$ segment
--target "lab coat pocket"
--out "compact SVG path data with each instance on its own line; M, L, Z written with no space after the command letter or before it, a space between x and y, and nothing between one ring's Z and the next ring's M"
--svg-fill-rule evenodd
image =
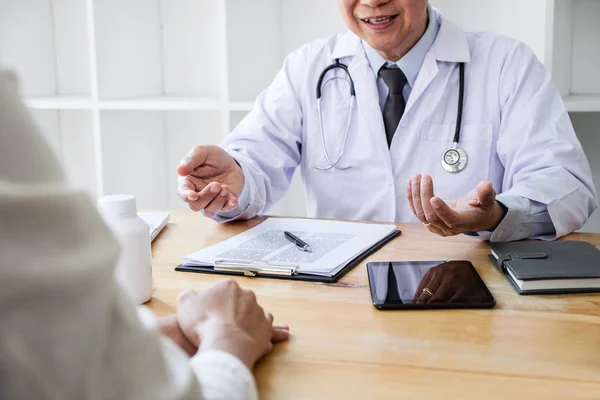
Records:
M455 124L424 123L419 144L424 154L432 154L432 164L428 165L428 171L422 173L430 173L433 178L436 194L443 197L452 198L464 195L476 187L481 180L489 180L493 134L493 128L491 124L466 124L461 127L459 146L466 152L468 161L463 171L453 173L445 171L442 165L442 158L445 151L452 147L455 130Z

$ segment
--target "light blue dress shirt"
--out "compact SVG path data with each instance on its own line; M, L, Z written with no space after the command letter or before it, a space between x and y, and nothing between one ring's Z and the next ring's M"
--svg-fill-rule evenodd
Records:
M524 225L529 233L528 237L535 237L555 233L555 230L545 204L540 203L524 198L499 194L496 199L508 209L507 214L498 226L493 232L473 232L468 235L483 237L495 242L499 242L515 240L518 233L523 233ZM395 62L386 60L363 40L362 44L371 68L377 75L380 68L385 65L390 66L394 64L403 71L407 79L407 83L404 88L403 93L405 100L409 98L425 58L436 38L440 28L441 20L439 15L428 4L428 13L429 19L428 26L424 34L414 47L399 60ZM246 209L250 203L249 190L245 187L240 196L238 209L227 213L219 213L219 218L234 219ZM380 106L382 111L389 91L382 78L378 77L377 82Z

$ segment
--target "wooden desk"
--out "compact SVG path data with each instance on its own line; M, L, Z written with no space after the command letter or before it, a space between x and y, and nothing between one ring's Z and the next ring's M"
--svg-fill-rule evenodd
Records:
M369 258L373 261L401 260L466 259L471 260L499 303L493 310L382 312L372 308L365 265L357 267L335 285L239 277L240 284L255 291L261 304L274 314L276 322L291 325L292 338L288 343L276 346L272 353L259 363L255 371L261 399L485 399L600 399L600 295L518 296L506 280L487 260L488 249L485 243L468 237L442 238L435 236L419 225L398 225L404 234ZM212 275L174 272L181 256L223 240L261 222L256 220L228 225L218 225L200 215L186 212L173 212L169 224L153 244L153 259L155 294L149 306L161 315L174 312L177 293L187 288L201 290L224 278ZM600 246L600 235L575 234L569 240L584 240Z

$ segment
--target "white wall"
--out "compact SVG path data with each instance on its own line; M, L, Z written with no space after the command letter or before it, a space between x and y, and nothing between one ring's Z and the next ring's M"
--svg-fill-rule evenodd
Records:
M544 61L546 56L546 28L548 0L429 0L434 7L439 8L442 14L468 31L489 31L509 36L524 42L532 49L540 60ZM481 4L485 4L484 9Z
M313 40L320 38L327 37L335 33L348 30L339 12L338 0L282 0L282 22L283 54L288 54L302 45Z
M586 154L592 170L596 187L600 190L600 117L600 113L571 113L570 115L573 125ZM593 232L600 233L600 212L597 210L581 230L584 232Z

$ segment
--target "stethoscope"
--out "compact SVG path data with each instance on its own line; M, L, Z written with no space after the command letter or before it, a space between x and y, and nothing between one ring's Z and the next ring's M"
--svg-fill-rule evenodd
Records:
M343 166L339 165L341 159L345 151L356 98L355 85L347 66L336 59L334 63L325 68L320 75L318 80L316 92L320 132L323 151L329 166L323 166L313 165L315 169L324 171L333 169L342 170L346 170L352 168L352 166ZM323 123L321 101L324 87L323 82L328 72L337 68L342 69L348 78L350 85L350 110L348 116L345 133L340 151L337 157L333 160L330 155L326 144ZM447 172L454 173L460 172L466 167L468 160L465 150L459 146L464 102L465 64L459 63L460 78L459 87L459 97L457 119L452 147L447 150L443 153L441 162L443 167ZM325 82L325 86L334 79L345 79L342 77L334 77Z

